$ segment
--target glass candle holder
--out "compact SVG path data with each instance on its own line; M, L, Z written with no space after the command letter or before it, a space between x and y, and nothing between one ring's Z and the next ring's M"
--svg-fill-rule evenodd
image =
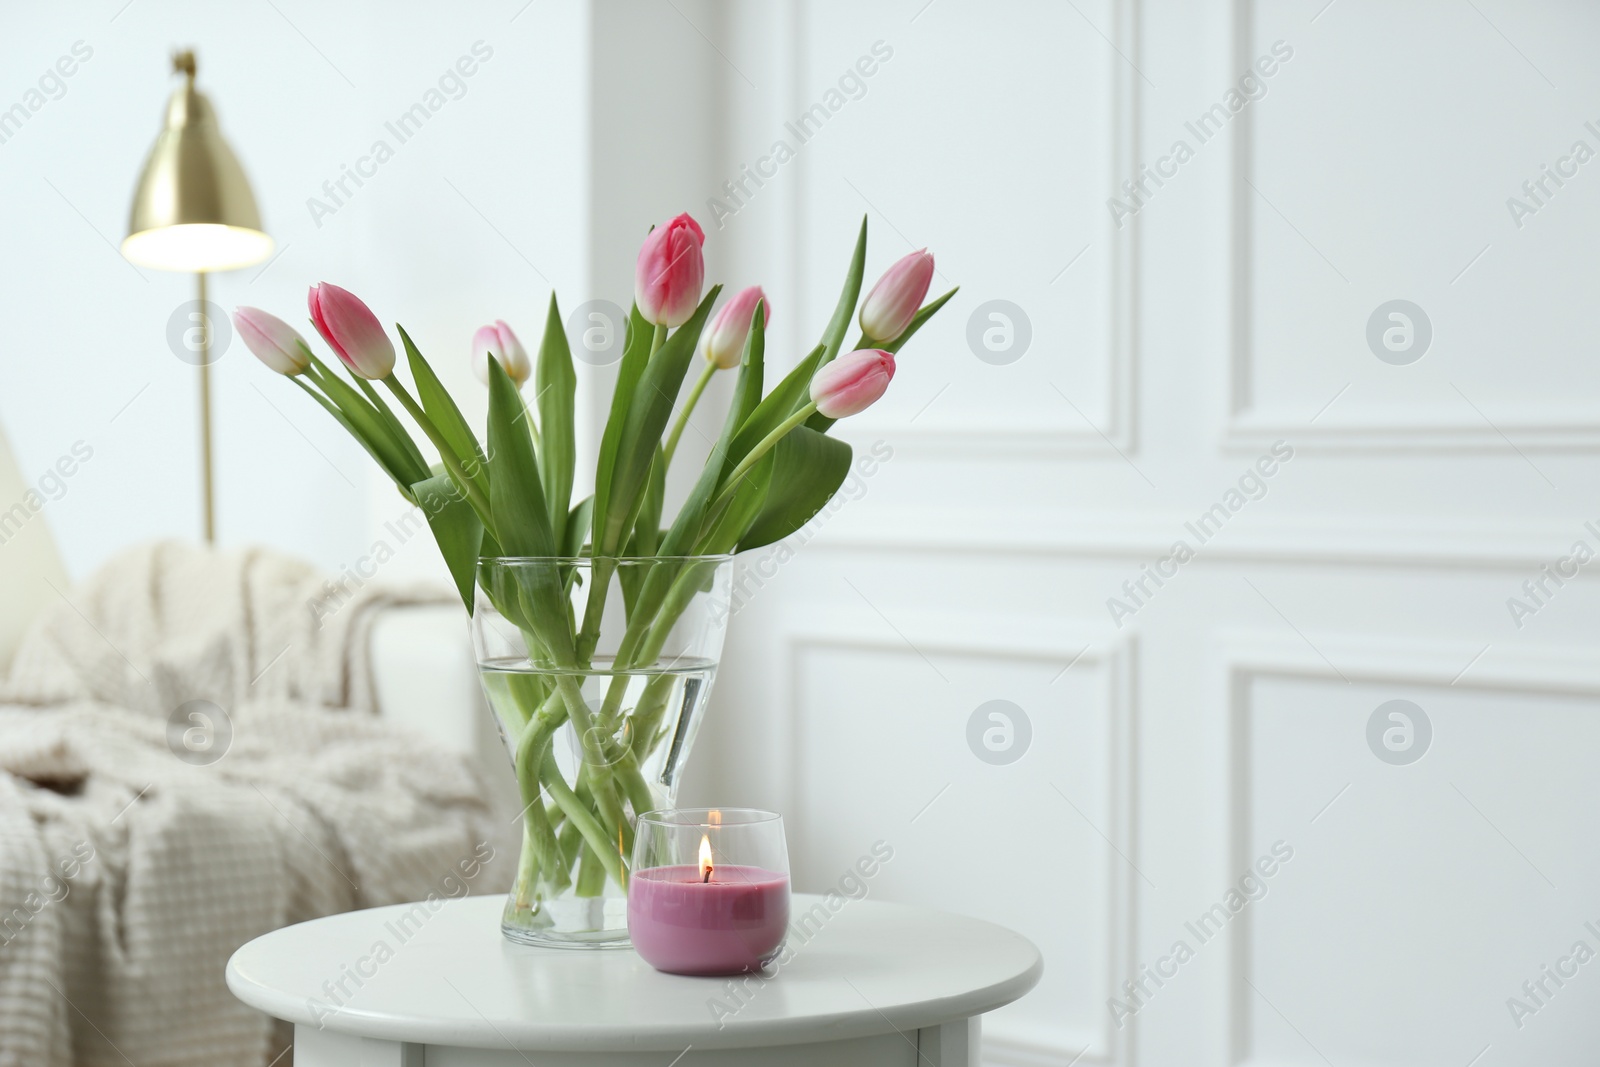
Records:
M759 970L782 950L790 912L789 861L781 816L753 809L666 809L647 813L638 818L628 896L628 931L635 951L658 971L683 975L730 975Z

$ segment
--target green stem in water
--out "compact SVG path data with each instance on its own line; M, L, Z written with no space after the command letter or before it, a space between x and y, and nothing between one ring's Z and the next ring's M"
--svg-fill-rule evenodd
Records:
M578 860L578 870L575 882L575 892L578 897L599 897L603 892L606 876L606 870L600 859L592 849L583 847Z
M647 757L661 740L658 735L666 708L666 702L677 679L670 675L658 675L649 680L632 714L634 757L636 761Z
M618 776L633 808L636 818L658 806L639 768L635 754L629 749L617 766Z
M525 804L523 812L524 832L515 889L518 909L526 909L532 906L535 886L542 873L553 891L559 892L570 884L566 868L562 866L557 838L548 818L541 798L539 768L548 749L549 730L537 730L537 721L529 726L520 738L515 767L520 792ZM524 753L523 746L531 739L530 751Z
M806 421L817 409L816 401L810 401L782 422L746 454L726 478L723 489L707 509L707 515L713 515L731 499L741 478L752 468L789 432Z
M607 768L615 762L608 752L594 718L582 694L581 684L573 674L559 674L556 680L558 690L563 697L572 726L578 737L584 756L585 771L590 774L596 809L608 829L616 834L622 833L625 823L623 810ZM606 834L607 839L611 839L614 834Z
M582 841L580 832L575 824L568 820L563 819L558 836L558 846L560 850L559 862L564 870L570 872L573 866L577 862L579 849L584 847Z
M568 820L577 826L591 852L620 886L626 887L627 875L616 843L609 839L607 833L593 815L563 779L551 751L546 748L542 778L545 786L567 815Z
M614 559L603 556L594 556L592 560L589 577L590 585L584 615L583 627L575 644L578 663L588 663L598 642L600 627L609 585L616 566Z
M701 578L700 565L692 564L680 570L667 592L652 610L638 610L631 620L616 652L615 667L620 670L641 666L654 662L673 626L691 601ZM603 701L598 720L604 724L614 724L620 712L628 680L627 675L615 675ZM639 751L640 737L636 735L631 740L635 751ZM666 561L657 561L656 567L670 566ZM640 756L649 754L646 748Z
M540 869L539 849L534 831L531 823L525 823L522 847L514 887L516 908L520 911L531 911L535 887Z
M392 373L382 379L437 448L448 473L467 497L485 528L493 534L494 530L488 501L479 485L467 475L453 449L423 410Z
M692 388L683 408L668 437L663 449L663 465L669 468L676 448L689 419L700 398L715 373L719 368L715 362L708 360L701 375Z

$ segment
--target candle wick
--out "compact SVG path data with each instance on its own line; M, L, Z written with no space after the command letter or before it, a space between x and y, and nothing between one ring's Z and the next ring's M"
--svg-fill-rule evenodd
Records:
M708 884L712 872L712 868L708 866L705 869L703 873L703 884Z

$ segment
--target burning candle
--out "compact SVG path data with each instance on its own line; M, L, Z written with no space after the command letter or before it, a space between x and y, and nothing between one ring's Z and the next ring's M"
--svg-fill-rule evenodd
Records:
M728 975L758 970L780 952L788 926L790 889L781 818L772 813L740 809L691 809L648 813L640 818L628 894L628 928L634 948L652 966L669 973L689 975Z

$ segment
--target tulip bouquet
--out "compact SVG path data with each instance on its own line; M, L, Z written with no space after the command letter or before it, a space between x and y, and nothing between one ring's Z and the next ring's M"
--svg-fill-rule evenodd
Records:
M395 375L396 349L371 309L345 289L324 283L309 290L310 319L353 380L335 374L288 324L256 308L239 308L233 319L244 343L271 369L286 376L350 432L426 519L473 621L486 690L512 757L525 806L522 857L501 927L518 940L602 943L618 934L616 911L582 905L625 894L635 817L668 802L713 674L724 621L703 611L707 598L726 597L730 556L777 541L798 529L827 503L848 474L852 449L828 433L834 421L865 409L884 394L895 371L895 354L955 292L923 305L933 273L932 255L916 251L894 264L857 308L864 273L867 229L863 221L838 304L818 343L771 390L764 390L767 297L757 285L742 290L711 317L720 287L705 291L701 227L685 213L652 230L638 255L633 306L590 495L575 502L574 365L554 294L534 361L504 321L479 329L472 342L471 365L490 391L486 439L482 443L404 328L396 326L414 384L409 388ZM738 369L723 427L691 491L670 523L663 520L666 475L691 414L717 371ZM439 455L432 464L374 383L382 384ZM677 402L697 350L705 362L680 406ZM862 330L854 349L840 355L853 317ZM531 378L535 395L525 402L520 389Z

